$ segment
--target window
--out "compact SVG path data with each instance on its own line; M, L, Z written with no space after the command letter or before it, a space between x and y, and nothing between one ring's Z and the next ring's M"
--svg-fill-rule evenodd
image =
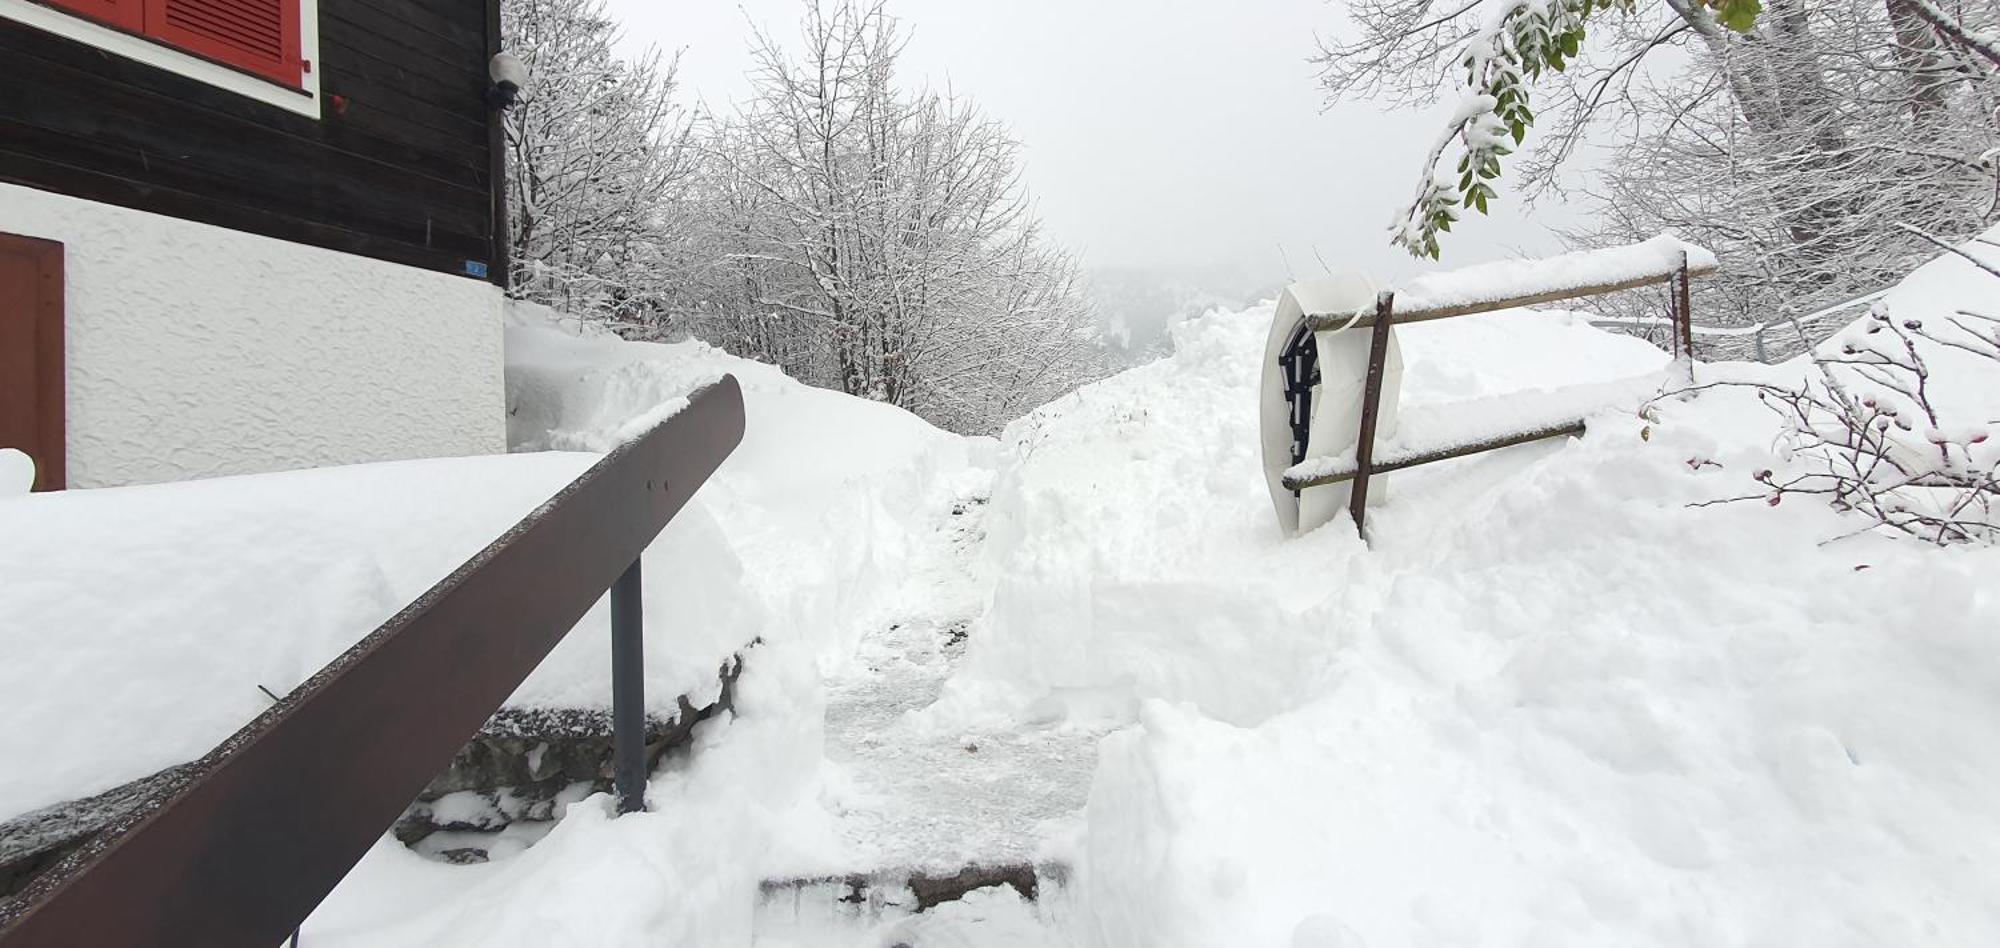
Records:
M320 117L319 80L312 63L318 53L317 0L0 0L0 19L8 19L313 118Z
M49 0L54 5L119 28L131 31L296 88L303 85L304 65L300 55L299 0Z

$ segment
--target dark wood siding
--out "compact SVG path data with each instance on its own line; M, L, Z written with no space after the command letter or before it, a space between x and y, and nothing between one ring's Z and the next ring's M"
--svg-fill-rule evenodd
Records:
M485 105L486 66L496 4L483 0L319 0L319 48L311 67L320 73L322 117L314 119L1 18L0 22L0 180L439 271L465 274L467 261L495 265L492 117Z

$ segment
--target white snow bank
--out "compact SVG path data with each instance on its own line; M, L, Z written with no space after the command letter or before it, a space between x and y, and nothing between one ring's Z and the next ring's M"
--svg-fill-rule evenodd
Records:
M1292 635L1343 642L1315 687L1287 696L1295 707L1253 728L1235 727L1187 706L1147 705L1142 728L1106 745L1091 800L1082 891L1100 945L1297 945L1300 930L1336 922L1359 944L1577 945L1798 944L1991 944L2000 930L1992 867L2000 856L2000 819L1988 802L2000 769L2000 663L1992 646L2000 605L1984 578L2000 565L1993 553L1942 553L1871 539L1818 547L1846 527L1828 511L1751 505L1691 511L1682 504L1725 494L1767 454L1741 446L1719 453L1692 407L1670 415L1646 450L1631 434L1589 439L1505 482L1437 484L1435 517L1405 508L1379 526L1378 569L1350 569L1336 594L1354 603L1338 624L1293 623ZM1694 472L1685 457L1724 464Z
M648 791L650 811L616 816L612 797L601 794L572 805L545 839L517 856L480 865L456 866L427 860L386 836L305 923L302 942L321 948L590 945L617 948L648 946L749 946L762 866L775 851L814 844L824 828L799 761L816 759L817 741L796 732L798 716L812 707L800 697L815 690L815 675L791 662L772 662L771 651L759 649L740 682L738 714L699 725L693 766L677 766L654 777Z
M1499 261L1426 274L1397 287L1394 307L1400 312L1443 309L1656 277L1676 271L1684 258L1691 270L1714 269L1717 258L1708 250L1664 234L1639 243L1599 249L1575 251L1541 259Z
M732 356L699 341L664 344L626 342L609 335L560 329L545 308L515 305L507 332L507 377L510 441L516 450L605 450L631 422L725 374L734 374L745 392L746 431L742 444L695 500L715 517L746 564L747 579L773 614L777 634L807 641L826 663L851 657L865 614L878 609L881 596L893 589L913 549L910 531L930 528L927 518L985 479L981 467L990 460L992 439L965 438L942 431L902 409L804 385L771 366Z
M1987 802L2000 778L2000 595L1986 578L2000 570L2000 550L1934 550L1871 535L1821 545L1857 524L1820 504L1688 506L1745 492L1751 472L1773 466L1776 419L1741 388L1660 403L1657 422L1605 413L1583 438L1504 450L1396 474L1394 499L1371 512L1371 549L1340 522L1288 543L1268 525L1252 440L1256 349L1266 312L1183 326L1173 358L1101 382L1009 429L992 514L996 595L972 636L973 655L928 718L942 729L1012 720L1019 728L1137 710L1138 726L1104 743L1078 848L1077 898L1089 944L1100 946L1883 944L1981 945L2000 939L2000 815ZM1559 315L1502 313L1412 326L1404 335L1408 404L1437 404L1555 384L1592 384L1664 367L1664 353ZM1797 382L1799 365L1702 369Z
M1875 307L1899 324L1914 320L1933 335L1964 342L1966 329L1992 338L1994 324L1965 317L1966 311L1990 317L2000 316L2000 279L1960 256L1947 253L1921 267L1885 294ZM1919 352L1930 368L1929 390L1941 413L1941 426L1956 439L1969 431L2000 423L2000 382L1993 377L1994 363L1965 351L1927 341L1918 342ZM1851 346L1860 351L1877 350L1901 358L1908 358L1888 330L1870 334L1871 318L1862 316L1815 348L1818 355L1839 358L1843 347ZM2000 246L1974 241L1960 248L1990 266L2000 268ZM1982 235L1985 241L2000 241L2000 226ZM1893 398L1882 386L1867 386L1876 395ZM1989 446L2000 449L2000 437ZM1893 399L1908 406L1908 399Z
M22 495L31 492L38 470L33 458L22 451L14 448L0 448L0 498Z
M1051 719L1126 707L1142 696L1192 701L1220 719L1250 724L1284 708L1328 670L1330 640L1354 604L1335 594L1350 581L1352 530L1345 517L1297 542L1285 542L1267 514L1255 417L1260 350L1269 307L1238 314L1214 315L1175 328L1173 356L1086 387L1007 428L994 498L987 558L998 579L991 606L972 633L973 653L934 713L940 724L1021 715ZM1642 341L1595 330L1568 315L1522 312L1475 316L1403 329L1406 410L1564 382L1587 384L1629 377L1665 366L1666 356ZM1449 472L1500 472L1563 448L1547 444L1439 466ZM1400 497L1381 508L1390 513L1406 504Z
M843 794L842 777L824 761L824 676L851 661L862 632L923 609L937 592L922 580L918 557L931 550L953 507L983 492L992 442L944 433L900 409L806 386L768 366L733 357L699 342L649 345L559 324L545 309L516 305L506 334L510 438L516 450L607 447L630 424L727 372L743 386L748 423L744 441L681 516L697 511L713 531L710 550L741 564L739 583L692 591L687 602L745 594L763 617L763 644L748 655L733 714L702 724L696 753L654 777L647 793L652 812L606 820L603 797L575 804L555 830L525 853L482 866L456 867L427 862L399 845L379 845L307 923L304 940L314 945L748 945L760 880L795 874L800 866L852 866L830 812ZM680 605L650 606L648 618L674 630L703 620Z
M270 704L260 687L283 696L531 511L597 459L589 454L546 453L388 463L1 499L0 596L0 694L7 695L8 726L0 729L0 756L25 763L0 770L0 818L93 793L198 757ZM671 714L676 694L714 692L716 664L763 629L755 602L738 593L739 569L712 521L690 506L646 553L649 704ZM605 707L609 701L607 606L601 602L509 700L518 707Z

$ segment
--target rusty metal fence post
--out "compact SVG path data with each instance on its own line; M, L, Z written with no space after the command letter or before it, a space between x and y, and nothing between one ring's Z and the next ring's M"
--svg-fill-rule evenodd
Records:
M1677 269L1671 289L1673 295L1674 325L1676 356L1686 358L1692 363L1694 356L1693 329L1691 305L1690 277L1687 252L1682 250L1680 265Z
M1375 309L1356 450L1356 471L1351 485L1350 512L1360 537L1366 541L1365 514L1386 365L1387 352L1393 318L1393 291L1383 291L1378 294Z

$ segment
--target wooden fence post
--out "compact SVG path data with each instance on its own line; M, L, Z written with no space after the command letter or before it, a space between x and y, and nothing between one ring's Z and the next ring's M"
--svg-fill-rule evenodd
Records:
M1393 291L1383 291L1378 294L1375 308L1359 431L1356 447L1356 471L1351 485L1350 512L1360 537L1366 541L1365 513L1385 371L1387 353L1393 316Z

